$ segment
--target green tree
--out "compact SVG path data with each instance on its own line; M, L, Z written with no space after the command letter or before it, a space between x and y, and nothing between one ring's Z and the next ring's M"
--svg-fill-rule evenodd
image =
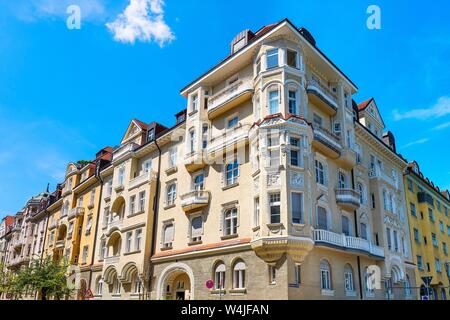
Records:
M22 267L17 273L12 283L12 292L14 296L19 298L25 295L36 292L40 295L37 296L42 300L48 300L49 298L53 298L59 300L71 295L74 290L67 285L67 264L63 262L58 263L53 261L51 257L48 257L42 260L35 260L28 266Z
M12 273L7 270L5 266L1 263L0 264L0 297L2 297L6 294L10 292L13 281L13 277Z
M80 167L83 167L90 163L90 161L86 160L78 160L77 163Z

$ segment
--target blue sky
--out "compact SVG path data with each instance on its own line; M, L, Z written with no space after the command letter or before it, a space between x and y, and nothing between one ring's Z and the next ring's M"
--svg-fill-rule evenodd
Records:
M450 135L450 70L447 63L450 52L450 26L444 13L450 11L450 3L445 0L434 0L432 6L404 0L392 1L370 0L324 1L242 1L108 0L0 0L0 200L0 215L16 213L29 197L43 190L49 181L52 189L63 177L66 164L70 161L93 158L95 152L105 146L118 144L131 118L135 117L147 122L154 120L170 125L174 122L173 114L185 107L185 100L178 94L181 88L227 55L231 39L245 28L256 30L265 25L288 17L295 25L307 27L316 39L318 46L360 87L355 99L359 102L372 96L376 98L387 126L396 135L398 150L409 160L416 159L427 176L443 188L450 188L450 176L448 139ZM81 7L81 30L69 30L66 25L66 7L75 3ZM375 4L381 8L381 30L370 30L366 28L367 6Z

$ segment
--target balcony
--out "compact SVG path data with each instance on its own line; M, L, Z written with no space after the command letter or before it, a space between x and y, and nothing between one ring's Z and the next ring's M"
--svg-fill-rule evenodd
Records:
M314 125L313 129L314 135L313 146L320 151L325 155L332 158L337 158L340 156L342 147L341 146L339 137L325 129Z
M337 204L343 209L349 211L353 211L359 208L360 206L360 194L356 190L350 189L344 189L340 188L335 190L336 200Z
M182 195L181 196L181 205L182 209L186 212L203 207L208 206L208 205L210 201L210 192L208 191L199 191L195 190Z
M60 249L64 248L65 244L65 240L57 240L55 244L55 248L58 249Z
M205 167L207 164L205 160L205 155L204 157L203 152L197 152L193 151L186 154L184 162L186 168L188 172L194 172Z
M123 158L134 151L136 149L140 146L139 145L135 143L128 143L126 144L121 146L115 150L113 152L113 161L115 162Z
M388 183L389 184L393 187L396 188L398 188L398 184L394 178L384 173L377 169L371 169L368 174L370 179L378 179Z
M417 195L419 204L420 203L426 203L430 205L432 207L434 207L434 202L433 197L429 194L425 192L418 192Z
M108 222L106 226L107 230L106 233L109 235L112 231L116 229L120 229L122 227L123 223L123 219L115 219L113 220Z
M12 232L20 232L21 230L21 226L20 225L16 225L12 228Z
M214 118L247 100L250 99L254 91L253 85L251 81L247 80L239 80L229 85L209 98L208 101L208 114L210 120Z
M14 249L20 249L24 243L23 239L21 238L14 240L13 245Z
M328 87L322 84L319 80L315 79L309 79L307 86L307 92L309 100L316 106L329 115L333 116L337 113L338 107L338 98L336 94L331 91Z
M153 171L149 171L131 180L130 180L128 189L131 190L135 188L137 188L155 179L156 179L156 175Z
M210 160L214 158L223 156L226 152L226 150L233 148L239 148L246 145L248 143L249 133L251 126L250 124L240 124L233 128L227 130L223 133L219 135L212 138L209 142L207 148L208 157Z
M350 170L356 165L356 157L357 157L356 153L357 152L352 149L347 147L341 149L341 154L338 160L337 161L340 166L345 169Z
M68 218L70 220L76 217L84 215L85 209L81 207L77 207L72 209L71 209L69 213Z
M371 256L374 256L384 258L384 248L374 245L367 240L360 238L355 237L347 236L343 234L339 234L326 230L314 230L314 240L316 245L321 245L330 246L334 248L345 250L356 251L365 253Z

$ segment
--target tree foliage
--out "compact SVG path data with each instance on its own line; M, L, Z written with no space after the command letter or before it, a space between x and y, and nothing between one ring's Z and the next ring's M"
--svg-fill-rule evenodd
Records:
M51 298L59 300L71 295L74 291L67 285L67 264L64 262L58 263L53 261L51 257L48 257L42 260L35 260L31 262L29 266L24 266L20 269L17 272L11 280L7 291L12 294L17 300L28 295L37 293L40 299L45 300Z

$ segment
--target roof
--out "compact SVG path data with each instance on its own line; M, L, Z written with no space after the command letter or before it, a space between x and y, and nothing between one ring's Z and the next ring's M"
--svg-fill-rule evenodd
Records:
M301 30L305 28L297 28L287 17L279 22L267 25L263 27L256 32L254 37L249 40L247 44L237 51L229 55L221 61L192 81L187 85L180 90L180 92L184 92L186 90L205 76L213 71L251 45L257 40L263 37L267 33L271 30L286 22L294 29L298 32L298 33L307 43L311 44L313 48L339 72L346 79L357 89L356 84L335 65L315 44L310 41Z
M147 124L135 118L131 119L143 129L146 130L148 126Z
M375 98L371 98L359 104L358 105L358 109L359 111L363 111L374 99Z
M13 225L14 221L14 217L12 216L6 216L3 218L5 221L6 226L10 226Z

